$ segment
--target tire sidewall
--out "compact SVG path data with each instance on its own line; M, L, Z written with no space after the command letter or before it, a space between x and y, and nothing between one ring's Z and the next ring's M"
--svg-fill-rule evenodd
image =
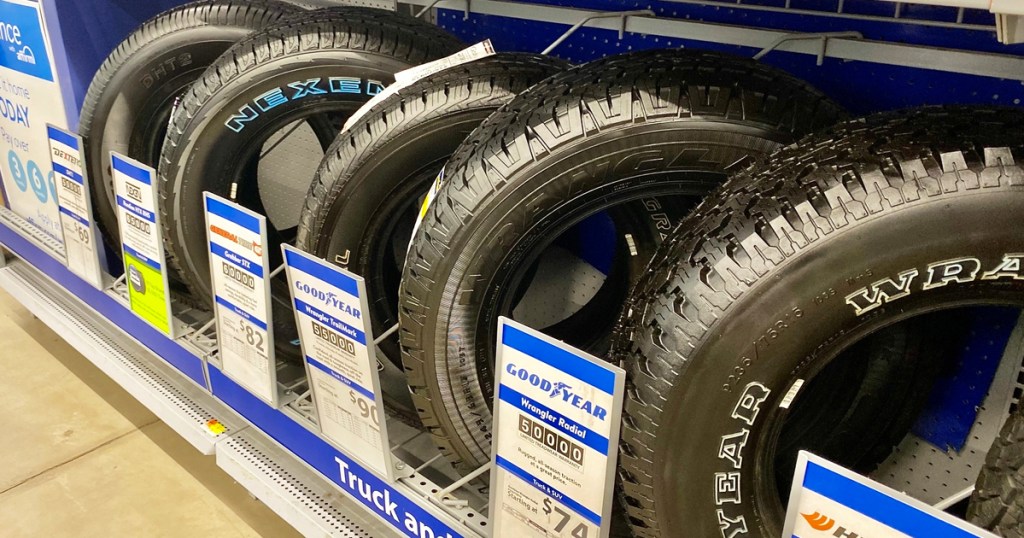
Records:
M1012 278L982 279L983 272L995 269L1007 254L1024 252L1024 241L1014 216L1024 211L1024 193L1019 189L1010 197L1005 191L959 194L955 203L940 197L901 210L885 212L838 231L762 276L718 316L714 326L691 348L686 325L672 310L675 305L658 303L654 312L668 310L677 325L664 327L658 342L668 350L687 349L685 357L676 358L682 371L666 394L655 443L654 467L662 471L653 479L659 529L690 525L696 535L724 537L778 535L781 531L781 505L773 494L757 487L774 476L765 468L784 412L779 408L796 379L808 379L841 350L863 336L918 313L969 304L1019 304L1024 282ZM873 292L873 284L882 279L896 279L912 270L908 293L857 314L847 298ZM945 280L946 284L925 288L927 284L941 284L941 268L962 258L966 268L980 268L969 281ZM686 297L699 302L699 292Z
M448 248L460 256L446 258L433 279L446 285L432 287L424 304L438 315L428 316L421 344L435 363L426 365L425 370L436 374L425 379L432 392L454 400L455 404L446 406L450 414L437 417L451 434L451 442L467 446L460 454L475 454L479 465L489 458L492 421L490 409L494 379L483 379L479 374L480 361L493 361L493 337L497 326L496 282L541 242L548 242L573 223L564 219L584 206L599 209L602 204L681 194L701 196L724 179L724 168L747 155L765 156L787 137L758 126L697 121L664 121L613 129L559 149L555 156L518 168L505 189L471 211L478 216L449 241ZM650 214L652 231L667 224L660 215ZM738 144L726 150L704 152L709 146L728 142ZM459 425L449 415L458 412ZM450 199L459 200L459 194L450 194ZM458 190L446 185L446 192Z
M243 157L259 150L253 146L302 115L344 108L355 109L375 94L376 84L387 85L393 81L393 72L409 67L406 63L381 54L349 51L313 51L294 55L256 68L227 84L194 113L193 117L203 119L190 122L180 138L184 142L171 152L165 151L160 173L169 191L164 210L170 219L164 226L172 230L173 240L186 242L176 249L184 270L201 277L202 291L209 296L208 254L206 249L202 198L204 190L227 196ZM360 93L331 93L303 96L296 100L291 99L301 91L288 85L319 78L318 88L327 90L329 77L346 77L359 80ZM246 122L237 133L224 124L248 105L255 111L257 99L276 89L291 100L260 112L254 120Z

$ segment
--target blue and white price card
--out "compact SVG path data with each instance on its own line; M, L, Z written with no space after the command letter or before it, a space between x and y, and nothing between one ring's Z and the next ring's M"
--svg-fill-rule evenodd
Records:
M368 310L364 279L287 245L283 245L284 259L295 312L297 325L313 398L323 436L338 448L389 480L393 479L390 447L384 418L379 377L371 323L364 315Z
M83 160L81 152L82 144L80 137L51 125L47 125L51 160L56 179L55 183L67 265L71 271L98 288L103 288L103 279L100 264L91 204L90 190L84 172Z
M926 504L805 451L800 451L783 533L784 538L878 537L949 538L997 538L993 534Z
M492 457L490 511L492 536L592 538L607 537L609 533L625 374L622 369L508 319L502 317L499 322Z
M154 172L153 168L111 151L111 167L116 196L117 210L130 309L143 319L173 339L174 328L165 261L160 215L157 209L157 193L153 186Z
M221 369L223 373L266 402L276 407L278 399L273 339L270 305L269 263L264 251L266 241L266 218L230 201L208 192L204 192L208 244L210 251L210 265Z

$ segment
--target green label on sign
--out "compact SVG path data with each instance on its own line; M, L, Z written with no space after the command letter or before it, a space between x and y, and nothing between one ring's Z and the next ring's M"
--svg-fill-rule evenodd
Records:
M170 322L168 318L166 291L164 287L163 276L160 271L155 270L142 261L129 254L125 253L124 260L130 305L132 311L164 333L170 335Z

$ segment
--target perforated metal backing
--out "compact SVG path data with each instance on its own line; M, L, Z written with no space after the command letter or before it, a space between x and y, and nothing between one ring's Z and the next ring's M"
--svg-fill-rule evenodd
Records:
M966 444L959 452L942 450L912 434L908 435L895 449L893 453L871 476L875 480L929 504L945 507L969 495L983 465L988 450L1012 408L1019 402L1024 383L1024 322L1019 321L1006 346L993 382L986 397L979 410Z
M290 460L280 449L260 440L249 432L241 432L217 445L218 464L275 510L298 529L308 534L312 528L319 528L333 536L344 538L374 538L400 535L385 524L369 515L364 508L328 487L322 479L309 470ZM280 494L276 497L260 496L261 491L267 493L274 489ZM263 487L258 487L252 480L259 480ZM244 474L236 475L239 470Z
M305 121L292 123L272 135L263 146L258 166L258 187L270 222L280 231L297 226L309 185L324 154L320 144L313 130Z

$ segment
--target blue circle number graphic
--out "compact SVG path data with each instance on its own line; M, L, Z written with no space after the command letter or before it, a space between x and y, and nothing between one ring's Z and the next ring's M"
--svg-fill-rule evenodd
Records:
M14 181L20 190L24 192L27 191L28 185L26 173L21 160L17 153L13 150L10 150L8 156L8 163Z
M30 160L27 167L28 175L33 191L40 202L45 203L48 199L48 186L45 180L42 172L38 165L34 161Z

